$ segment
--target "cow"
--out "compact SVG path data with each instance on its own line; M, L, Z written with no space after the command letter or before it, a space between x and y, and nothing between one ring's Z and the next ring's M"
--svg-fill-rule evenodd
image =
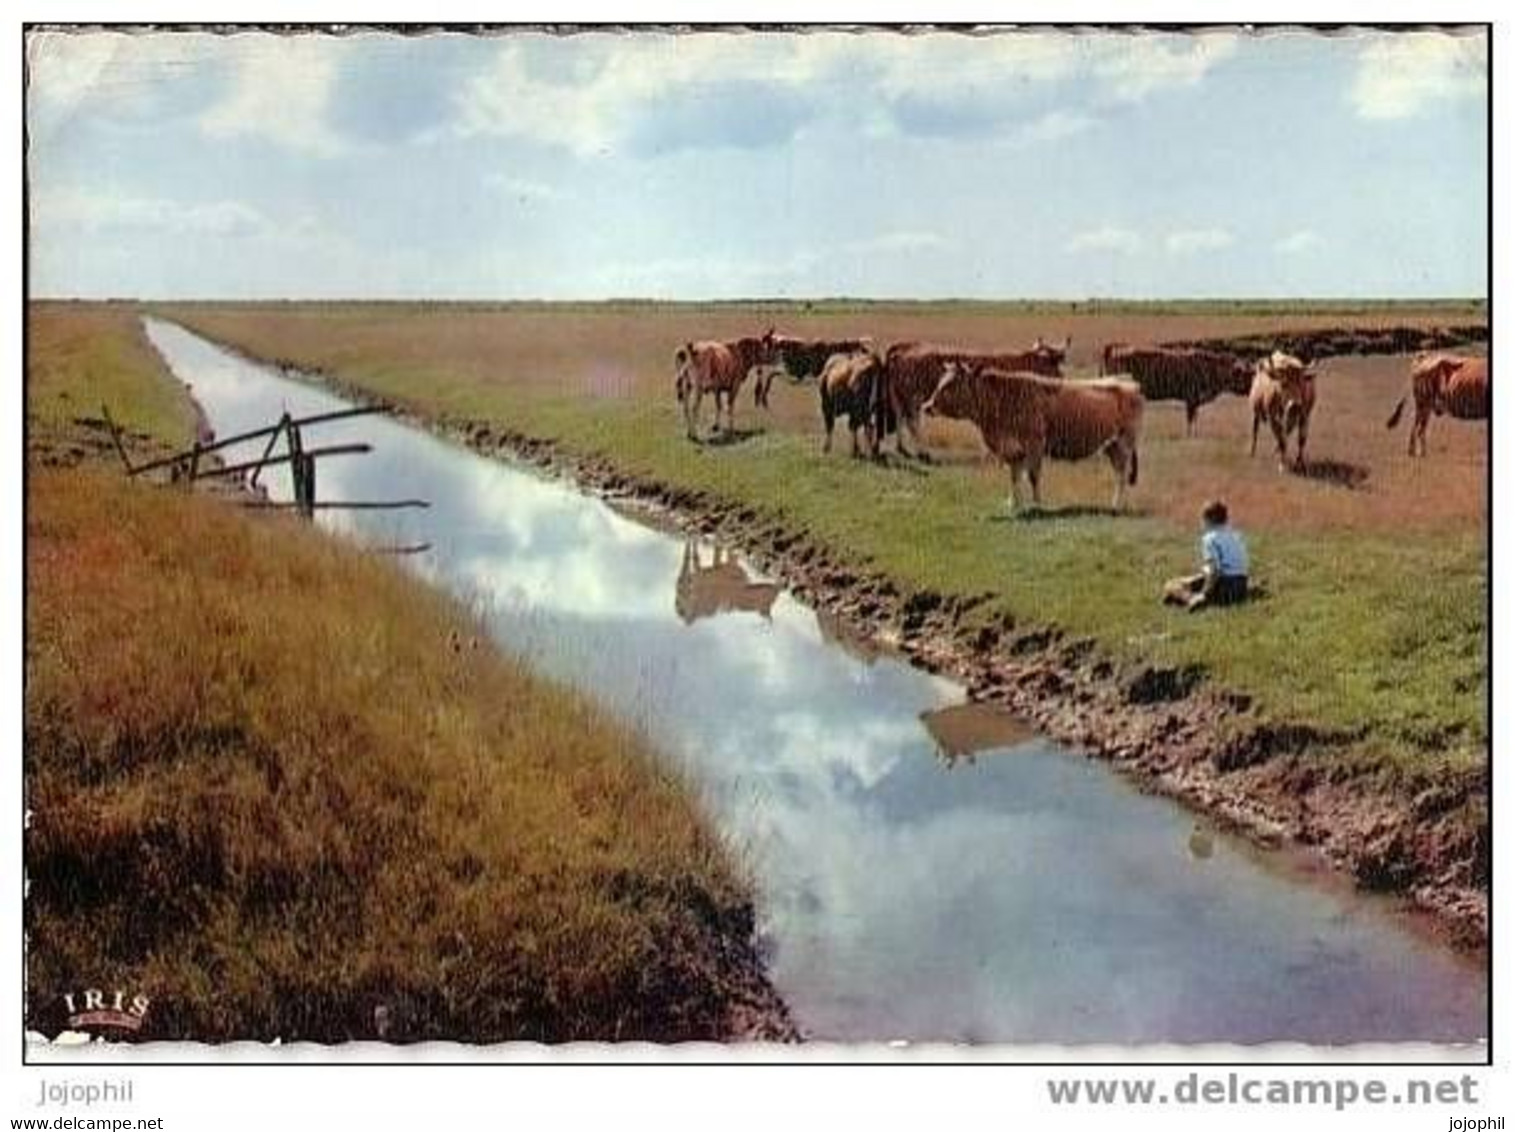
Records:
M897 452L902 456L913 455L906 450L904 432L908 430L921 459L927 459L920 433L920 409L939 384L945 366L952 362L993 366L1011 372L1026 372L1060 378L1062 364L1072 340L1069 336L1061 348L1047 344L1039 337L1028 351L992 354L916 342L891 343L884 355L884 380L889 412L900 427L896 435Z
M820 403L825 431L822 453L831 452L835 422L840 416L847 416L852 439L852 456L861 456L857 435L859 428L864 428L869 456L879 459L881 443L891 423L883 387L883 368L881 360L873 352L863 351L849 354L834 354L825 364L819 380Z
M706 565L698 541L689 538L685 543L681 568L676 584L675 612L686 625L701 619L729 612L753 612L768 620L781 589L776 583L752 581L729 550L719 546L714 548L710 562Z
M1303 453L1307 442L1310 418L1316 401L1315 374L1298 358L1276 350L1271 356L1258 362L1249 396L1253 417L1250 454L1255 456L1260 425L1267 419L1275 438L1280 471L1287 470L1287 437L1291 431L1296 433L1297 446L1294 464L1296 468L1303 466Z
M715 429L720 430L721 398L726 397L727 431L734 432L734 407L738 391L750 372L758 366L769 364L770 356L765 338L745 337L730 341L685 342L675 353L676 397L684 412L687 435L696 440L700 402L706 392L714 392L716 406Z
M767 408L769 392L774 377L780 368L796 383L819 377L831 357L838 354L853 354L874 349L872 338L806 339L777 334L770 330L764 337L776 366L755 384L755 403Z
M1231 354L1203 349L1143 348L1116 343L1107 345L1102 353L1101 374L1127 374L1139 385L1146 401L1178 401L1184 404L1186 412L1186 436L1193 436L1198 410L1224 393L1246 396L1250 393L1254 372L1252 366Z
M1415 404L1415 418L1410 430L1408 452L1413 458L1417 453L1417 440L1420 455L1426 455L1426 432L1431 415L1447 414L1457 419L1472 420L1486 419L1489 414L1489 375L1487 358L1462 357L1448 354L1420 354L1412 361L1410 371L1410 390L1397 404L1386 425L1389 429L1396 427L1402 415L1407 400L1412 396Z
M1102 350L1099 371L1100 376L1115 375L1118 371L1117 366L1118 362L1117 355L1123 351L1128 351L1133 348L1129 344L1120 342L1106 343Z
M1138 448L1144 401L1135 382L1111 378L1082 381L1061 381L1034 374L1007 371L977 363L950 362L944 368L939 383L922 407L923 414L969 420L977 425L989 450L1011 470L1011 507L1021 509L1020 478L1024 470L1031 484L1033 504L1040 506L1040 475L1042 459L1079 460L1103 452L1115 473L1114 509L1122 509L1126 486L1136 484L1138 476Z

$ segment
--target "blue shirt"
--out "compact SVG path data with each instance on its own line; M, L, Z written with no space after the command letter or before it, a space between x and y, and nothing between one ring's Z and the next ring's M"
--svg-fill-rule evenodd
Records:
M1227 525L1209 528L1202 534L1200 542L1202 560L1207 565L1212 566L1220 576L1246 576L1249 571L1249 562L1245 543L1239 532Z

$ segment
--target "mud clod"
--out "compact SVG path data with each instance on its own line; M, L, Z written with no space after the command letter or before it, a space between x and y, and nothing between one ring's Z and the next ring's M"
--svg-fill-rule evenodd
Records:
M1204 679L1204 670L1201 666L1190 665L1179 668L1165 667L1147 667L1127 684L1125 695L1128 703L1140 704L1168 703L1187 698Z

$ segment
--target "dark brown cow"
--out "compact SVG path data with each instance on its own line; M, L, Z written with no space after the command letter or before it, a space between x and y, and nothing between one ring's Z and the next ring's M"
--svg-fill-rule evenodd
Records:
M1411 456L1417 455L1417 440L1420 455L1426 455L1426 434L1430 416L1447 414L1456 419L1481 420L1489 417L1489 382L1488 359L1442 354L1423 354L1416 357L1410 365L1410 393L1400 399L1386 425L1391 429L1397 426L1408 398L1413 397L1415 404L1415 419L1410 430L1408 451Z
M787 373L790 379L796 383L819 377L831 357L838 354L849 355L874 349L872 338L806 339L775 334L771 329L763 338L770 348L774 365ZM773 379L776 374L776 368L755 384L756 404L766 407Z
M989 450L1012 471L1011 504L1017 510L1021 504L1019 481L1023 469L1030 480L1033 502L1040 505L1039 483L1042 459L1079 460L1103 452L1109 460L1116 477L1113 506L1122 508L1126 485L1137 483L1139 438L1144 402L1136 383L1114 379L1064 381L970 364L948 363L936 389L921 408L924 414L971 420L977 425Z
M751 581L740 563L727 548L715 546L710 564L705 564L698 541L689 538L685 544L681 570L676 584L675 605L676 613L685 624L691 624L700 619L728 612L754 612L770 620L772 608L781 590L777 584Z
M883 366L879 358L871 352L863 352L833 355L826 363L819 379L820 401L825 431L823 453L831 452L835 422L840 416L847 416L852 439L852 456L861 456L857 434L860 427L865 431L869 456L877 459L890 422L883 387Z
M1134 349L1128 343L1112 342L1105 345L1102 350L1099 371L1100 376L1112 375L1119 372L1116 368L1116 357L1120 352Z
M1224 393L1247 396L1255 374L1252 366L1231 354L1208 350L1134 347L1116 343L1106 346L1102 355L1101 374L1127 374L1139 385L1146 401L1178 401L1184 404L1186 412L1186 436L1193 435L1198 410Z
M898 423L897 450L901 456L913 455L905 449L904 434L907 429L921 458L926 458L920 432L920 408L936 389L946 365L953 362L989 366L1011 372L1025 372L1060 378L1062 364L1071 341L1070 336L1061 348L1048 345L1038 338L1029 351L991 354L916 342L891 343L884 356L884 377L886 396L891 416Z
M1258 362L1250 394L1253 416L1251 454L1255 456L1260 425L1266 419L1275 437L1280 471L1287 470L1287 436L1292 431L1296 433L1297 443L1295 466L1301 468L1309 429L1309 422L1316 400L1315 374L1298 358L1276 350L1271 356Z
M706 392L714 392L716 406L715 429L720 430L721 397L726 397L728 431L734 431L734 406L740 386L755 367L769 364L770 358L764 338L746 337L731 341L688 342L677 350L675 355L677 400L683 407L689 439L696 439L700 403Z

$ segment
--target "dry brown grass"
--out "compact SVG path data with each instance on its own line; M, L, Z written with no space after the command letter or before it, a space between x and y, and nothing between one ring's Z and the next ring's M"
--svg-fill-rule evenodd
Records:
M155 454L193 442L195 413L188 391L165 372L160 359L145 337L139 314L130 306L110 304L31 303L26 310L27 360L25 397L29 456L43 463L67 466L100 459L118 460L108 431L98 423L103 404L124 432L124 442L134 459L140 455Z
M393 1038L473 1041L720 1037L730 992L742 982L752 907L719 842L648 748L579 698L537 680L487 647L452 646L461 619L447 601L384 562L364 558L290 519L251 523L212 501L123 483L116 474L39 471L29 489L25 779L31 809L28 983L33 1019L54 1014L60 993L85 986L131 986L153 997L148 1036L166 1039L344 1039L375 1035L373 1008L390 1010Z
M736 1002L772 1007L752 948L753 912L746 882L682 783L641 739L582 700L500 657L461 610L390 563L353 550L288 517L250 517L212 499L127 481L73 408L105 397L145 444L180 443L193 417L126 311L55 306L32 314L27 417L36 456L81 448L68 471L31 463L27 494L24 779L32 820L26 843L28 1025L51 1032L63 1026L61 994L117 985L152 997L144 1039L336 1041L381 1036L374 1009L387 1009L389 1040L678 1040L729 1036Z

